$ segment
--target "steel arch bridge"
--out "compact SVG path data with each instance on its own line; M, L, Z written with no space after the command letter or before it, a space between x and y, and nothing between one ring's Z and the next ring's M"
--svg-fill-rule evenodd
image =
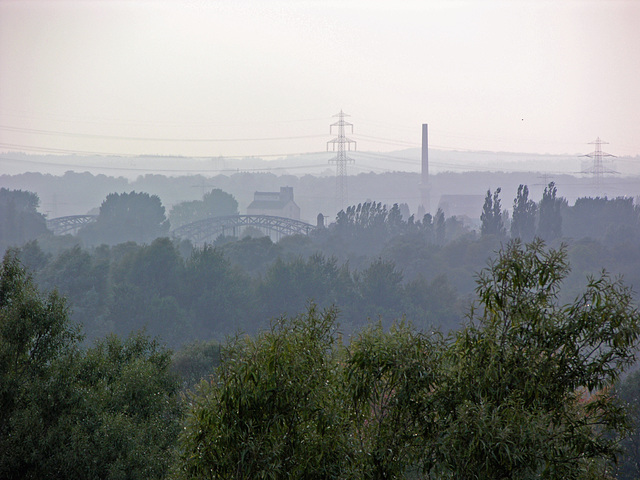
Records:
M73 233L86 224L95 222L97 219L97 215L75 215L71 216L65 216L46 220L47 227L56 235L62 235L68 233Z
M202 244L208 242L212 242L220 235L238 236L242 227L255 227L266 234L274 233L277 239L286 236L300 234L307 235L317 227L298 220L277 216L261 215L233 215L213 217L187 224L173 230L172 235L183 238L188 239L195 244Z

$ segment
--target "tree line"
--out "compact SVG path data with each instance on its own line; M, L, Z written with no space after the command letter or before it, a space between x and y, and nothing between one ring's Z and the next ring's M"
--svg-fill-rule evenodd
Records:
M30 267L40 288L46 291L56 290L70 300L73 321L83 325L90 340L112 332L123 336L144 328L148 334L160 338L174 348L200 338L221 340L239 330L252 334L266 327L269 318L301 311L311 298L321 307L338 306L343 324L350 331L369 319L383 319L386 325L404 312L424 328L435 325L448 329L456 327L462 317L460 296L443 276L428 280L422 277L406 282L393 262L379 258L362 270L352 270L347 263L340 263L337 258L318 253L302 256L282 257L283 248L267 238L247 239L217 247L208 245L190 250L185 258L179 244L167 238L158 238L149 245L126 243L112 247L102 246L90 251L76 246L55 256L45 254L35 242L30 242L17 251L21 261ZM261 246L273 250L271 259L262 257L261 262L269 262L259 274L251 275L230 259L238 256L245 262L262 253Z
M516 240L504 247L478 275L475 300L469 310L467 322L456 331L420 330L401 320L384 329L380 322L362 326L346 342L338 325L336 310L310 304L298 315L277 317L257 335L236 335L217 348L201 343L191 349L193 367L206 358L217 358L213 374L180 396L180 388L190 373L184 355L176 355L140 332L124 339L110 334L82 347L82 331L69 319L67 303L58 293L41 294L14 251L6 255L0 269L0 475L4 478L219 478L242 479L265 478L477 478L498 479L543 478L554 479L637 478L637 410L628 411L625 404L638 396L639 375L635 373L620 383L621 375L632 365L640 333L640 315L628 286L605 273L591 278L573 302L561 303L560 290L569 270L566 248L550 249L540 240L525 245Z
M483 225L479 234L469 230L455 217L446 218L441 210L416 221L412 215L405 219L403 205L388 207L377 201L354 205L339 213L334 223L307 236L286 237L276 243L267 237L220 238L212 244L196 248L183 240L153 237L165 234L167 221L159 197L135 193L107 196L97 222L82 229L77 236L45 237L21 245L18 256L32 270L38 286L48 292L55 288L69 299L74 321L83 325L89 340L113 332L124 335L142 328L176 348L197 338L221 340L238 329L253 334L266 326L266 318L299 312L310 298L322 308L336 304L344 330L351 333L366 321L381 319L386 326L403 315L421 329L436 326L445 330L457 327L463 318L464 307L475 288L473 275L507 238L507 224L512 236L527 241L556 224L564 232L560 238L545 235L551 243L567 239L574 272L564 285L568 296L578 291L583 277L605 267L624 276L631 285L640 285L640 225L638 209L630 199L579 199L572 208L558 195L555 185L549 184L539 204L528 198L528 188L521 184L510 220L502 212L498 190L487 193L481 219ZM200 218L216 204L220 213L238 209L232 196L214 189L200 201L175 205L169 218ZM77 242L105 231L105 243L82 249ZM28 192L15 192L16 198L30 198L25 211L34 216L38 197ZM110 240L131 238L130 234L149 241L115 243ZM567 231L594 237L567 238Z
M228 399L227 407L285 413L279 427L323 455L312 460L310 450L279 443L274 433L245 430L252 425L265 426L254 417L235 418L250 437L263 443L248 445L233 436L227 438L257 463L233 475L277 476L286 470L307 475L311 466L331 475L383 478L424 475L457 478L512 470L525 478L598 478L615 473L621 478L636 478L637 428L626 441L615 436L625 432L624 416L613 417L616 399L637 399L638 376L631 375L618 387L615 381L631 356L620 352L620 365L608 349L565 351L598 341L613 342L613 347L635 344L634 328L622 328L625 315L636 319L629 292L617 280L599 274L602 265L624 275L628 285L640 285L640 252L638 210L629 199L580 199L570 208L551 184L545 191L549 208L531 202L522 185L516 202L526 214L504 215L497 192L486 193L491 203L484 211L503 222L498 231L470 232L457 218L437 215L404 219L401 206L369 202L349 207L327 228L307 237L287 237L275 243L267 237L219 238L214 244L195 248L187 242L165 237L81 247L77 237L39 236L16 249L3 266L2 323L3 413L3 451L4 478L26 470L33 478L64 477L66 470L81 478L197 476L199 467L187 453L195 438L178 438L179 429L200 419L211 428L225 409L213 402L218 394ZM289 345L293 355L305 342L285 335L320 322L328 326L330 347L321 361L340 381L354 371L365 384L348 384L359 392L308 382L309 401L292 392L303 403L272 404L274 393L264 383L296 372L274 364L265 371L250 370L258 358L275 358L267 350ZM438 382L409 391L394 411L385 403L397 390L365 403L362 388L380 391L376 378L386 386L413 374L387 355L409 342L418 361L428 365ZM507 241L508 234L525 239L528 232L540 233L540 224L555 226L558 236L546 238L557 250L513 245L497 258L503 277L492 267L474 281L474 275ZM5 192L3 199L13 198L11 225L42 223L36 194ZM227 381L191 389L202 377L212 374L217 378L256 378L255 391L218 391ZM158 197L132 193L111 196L107 203L126 207L132 198L161 207ZM539 404L549 382L576 367L575 378ZM608 323L591 332L581 323L606 305ZM311 396L342 407L330 417L318 417ZM588 423L605 401L608 427ZM610 462L619 439L626 448L618 470ZM506 300L487 294L498 286L519 292ZM291 470L291 458L299 453L309 461L305 470ZM105 232L116 229L120 216L107 216L105 206ZM223 338L240 330L251 335L225 344ZM587 357L610 352L595 364L576 365ZM312 368L300 351L301 365L293 362L291 369ZM543 210L553 217L559 210L561 222L543 221ZM155 226L166 228L165 214L153 216ZM545 422L558 426L552 438L546 437ZM555 449L545 457L534 453L547 444ZM562 404L561 423L548 407ZM438 420L430 433L421 430L432 417ZM187 405L180 401L179 391L191 391ZM599 380L588 380L585 372L598 370ZM411 438L388 436L397 431L411 432ZM135 215L122 224L137 230ZM344 454L354 463L330 462ZM546 464L562 452L565 462ZM149 374L159 381L145 390ZM217 451L212 443L202 462ZM374 363L353 366L354 358ZM301 338L309 340L317 333L306 331ZM469 312L469 303L476 296L477 307ZM482 470L482 459L495 459ZM554 363L562 351L565 364ZM332 437L337 428L347 436ZM358 344L367 352L356 356ZM612 314L615 303L624 310ZM460 450L470 455L451 457ZM393 416L399 423L384 423ZM579 337L562 337L570 331ZM584 277L595 275L585 286Z
M481 234L486 235L493 235L503 238L507 237L507 225L511 238L519 238L528 242L537 237L547 241L552 241L563 238L581 239L587 237L611 244L636 242L640 237L640 210L632 197L621 197L609 199L605 197L579 197L573 206L569 206L565 199L557 195L558 188L553 181L545 187L541 200L537 203L529 197L528 185L519 185L513 204L511 219L503 210L499 196L501 189L497 189L493 192L487 191L481 215Z

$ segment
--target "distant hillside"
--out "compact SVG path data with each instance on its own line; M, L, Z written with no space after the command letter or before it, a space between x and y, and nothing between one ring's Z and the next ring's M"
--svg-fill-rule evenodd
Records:
M200 199L204 192L218 187L238 199L240 211L244 213L255 191L278 191L281 186L293 186L295 202L300 206L302 219L314 223L319 212L333 220L338 210L335 198L336 184L334 175L290 174L281 169L270 172L240 172L211 175L189 175L173 176L149 174L132 179L99 174L66 172L60 175L33 173L0 176L0 187L33 191L40 196L40 211L51 218L95 211L109 193L137 191L158 195L169 212L172 205L183 201ZM588 196L640 196L640 177L613 176L604 180L597 190L591 178L577 175L519 171L505 172L476 171L463 173L449 172L436 173L430 176L432 209L435 210L442 195L485 195L488 189L502 188L501 198L504 209L510 210L519 184L528 184L532 199L540 200L546 182L555 181L559 194L572 203L579 197ZM372 171L355 173L355 169L350 169L354 174L348 176L349 205L373 199L388 204L407 203L412 213L416 213L420 200L419 189L420 175L416 172L399 171L391 172L378 172ZM480 203L477 208L478 218L483 207Z
M13 175L29 172L37 172L62 176L66 171L88 172L133 180L142 175L157 174L174 177L178 176L201 175L209 177L245 172L303 176L309 174L317 176L334 176L336 167L329 164L329 160L335 156L335 152L319 152L267 160L253 157L241 158L229 158L221 157L197 158L166 156L138 156L134 157L55 155L39 155L11 152L0 154L4 174ZM432 148L429 152L430 173L482 171L527 172L554 175L563 174L578 175L592 165L592 160L579 153L562 155L546 155L522 153L475 151L455 151ZM381 173L396 171L418 173L421 167L421 152L419 148L387 152L349 152L349 156L356 161L347 168L350 174L374 172ZM614 172L613 177L640 176L640 156L607 158L603 159L605 169Z

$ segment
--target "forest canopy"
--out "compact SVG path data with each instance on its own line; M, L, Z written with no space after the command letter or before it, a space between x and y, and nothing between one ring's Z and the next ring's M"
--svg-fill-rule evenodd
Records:
M569 270L564 249L546 249L541 240L524 246L515 240L478 276L477 307L470 312L470 323L449 336L420 332L401 322L386 331L379 324L363 328L347 346L339 341L335 311L310 306L304 315L276 320L269 329L254 338L238 337L223 348L221 364L210 382L201 382L190 409L180 441L181 455L180 466L183 478L373 478L483 478L490 479L549 478L605 478L617 454L618 434L625 432L627 418L610 391L615 382L633 362L640 330L640 313L633 305L629 288L605 275L591 279L580 297L570 304L559 304L560 285Z
M156 211L151 236L83 244L81 236L31 235L5 258L2 309L4 402L4 473L25 469L40 478L58 474L65 462L76 462L78 478L116 478L134 471L136 476L199 475L215 467L231 478L292 475L331 478L469 477L494 478L638 478L637 458L637 412L627 419L623 403L637 399L637 376L620 377L634 360L638 316L630 286L640 285L640 215L632 199L580 199L571 207L549 183L539 204L530 199L527 187L520 185L511 218L502 210L501 189L489 191L478 211L493 228L470 230L460 219L443 214L406 217L406 206L366 202L346 208L333 223L306 236L289 236L274 242L269 236L224 237L203 246L166 236L167 220L158 197L133 192L108 198L138 199ZM212 466L206 462L224 450L229 454ZM117 221L138 217L118 208ZM38 198L30 195L30 206L19 215L29 215ZM544 230L549 246L537 239L525 244ZM29 440L23 444L9 432L19 432ZM624 455L616 457L618 445L624 446ZM242 469L229 470L242 458ZM198 443L198 454L186 453ZM86 452L96 452L90 465ZM178 431L188 426L179 443Z

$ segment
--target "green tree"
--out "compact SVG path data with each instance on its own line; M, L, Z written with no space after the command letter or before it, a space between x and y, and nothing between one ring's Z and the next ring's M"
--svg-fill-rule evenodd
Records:
M0 254L4 254L6 248L10 246L18 247L28 241L33 240L42 235L48 233L45 216L37 211L39 204L39 199L38 195L32 192L17 190L9 190L5 188L0 188Z
M339 390L337 354L335 332L335 311L318 312L312 305L306 314L274 323L271 329L253 339L246 337L238 338L223 349L222 362L211 382L202 382L194 398L181 439L181 475L188 479L221 478L232 479L287 478L323 479L342 478L349 460L344 409Z
M78 407L69 413L69 442L74 458L72 478L130 479L151 478L163 478L167 476L174 460L173 455L181 425L182 407L179 400L179 383L171 370L171 352L155 341L138 333L130 336L124 341L113 334L98 342L81 356L76 367L75 389L84 395Z
M64 299L54 292L43 298L17 259L15 252L10 251L5 256L0 269L0 413L0 477L8 479L21 478L54 478L63 476L62 466L51 455L56 456L65 436L62 432L60 414L72 408L78 395L68 388L69 380L69 369L73 368L74 360L79 354L77 346L80 336L78 329L69 324L67 309Z
M149 245L127 247L114 257L119 257L112 265L110 273L111 284L105 320L115 333L126 336L133 332L145 329L150 336L159 336L172 347L179 345L189 338L193 338L190 319L185 305L180 301L184 283L184 262L175 245L167 237L156 239Z
M640 205L635 205L632 197L605 198L598 197L594 198L584 197L576 199L574 206L563 209L562 231L565 236L580 239L587 237L601 241L611 245L615 245L628 242L637 244L640 240Z
M435 228L435 238L436 244L440 245L444 245L446 237L446 225L445 216L443 211L440 207L437 211L433 221L433 224ZM425 214L425 220L427 217Z
M545 188L539 206L539 217L537 235L542 239L546 241L552 241L562 236L562 220L561 209L566 200L557 197L557 188L554 182L550 182Z
M640 478L640 371L635 371L618 384L615 391L616 396L628 410L630 413L631 427L630 435L621 441L622 453L616 468L616 477L620 480L634 480Z
M501 188L497 188L492 196L490 189L488 190L486 195L482 213L480 218L482 223L481 226L481 235L494 235L498 237L503 237L505 234L505 229L502 216L500 196Z
M139 246L132 249L126 254L114 265L111 272L114 283L129 283L143 288L146 292L160 296L167 296L176 295L180 288L184 267L184 262L175 244L167 237L155 239L150 245Z
M21 263L29 271L34 272L38 272L44 268L45 268L49 261L50 261L51 255L44 252L39 244L38 240L32 240L21 246L17 251L18 256Z
M527 185L520 184L518 188L516 197L513 204L513 212L511 226L511 238L519 238L526 242L533 240L535 233L535 224L537 208L537 204L528 198L529 192Z
M92 254L76 245L72 248L63 251L49 262L37 275L39 287L45 291L58 290L60 294L64 295L70 307L72 321L82 325L90 340L107 333L105 329L104 318L108 296L108 282L109 268L108 247L96 249Z
M165 216L165 209L158 196L141 192L139 193L133 191L129 193L112 193L108 195L101 205L97 221L82 228L77 234L88 244L93 245L105 244L112 245L132 241L139 243L147 243L157 238L168 234L170 225Z
M403 293L402 286L403 276L401 272L396 269L393 262L381 259L377 259L364 270L355 275L355 285L358 296L358 313L361 321L368 319L376 320L380 317L390 322L394 318L399 316Z
M181 302L190 311L193 329L198 338L209 338L214 337L221 338L234 332L248 327L249 322L247 317L251 317L253 312L253 300L251 286L248 276L233 267L220 249L207 245L203 247L194 249L185 266L184 285Z
M173 229L189 223L212 217L238 214L238 201L230 194L225 192L220 189L214 189L204 195L202 200L191 201L178 203L172 207L169 216Z
M279 244L274 244L270 237L265 236L260 238L250 238L248 237L238 241L232 241L221 246L222 251L232 264L241 268L250 275L264 273L269 266L278 258L282 250Z
M306 259L299 257L287 262L279 259L268 269L258 289L261 307L261 311L269 317L275 317L285 314L294 314L304 310L309 301L313 301L317 305L324 308L334 305L342 305L346 307L348 302L353 298L353 281L347 265L339 267L336 257L326 258L320 254L315 254Z
M430 282L421 276L404 284L402 310L408 319L417 327L423 329L432 328L436 326L446 331L458 328L463 317L463 311L458 294L445 275L439 275Z
M101 478L106 479L160 478L168 472L180 424L181 411L177 396L179 385L169 370L171 353L154 342L138 334L123 342L113 336L84 351L79 348L81 337L77 329L69 321L65 301L54 292L43 299L13 253L6 255L0 271L0 436L0 478L19 479Z
M586 290L572 304L562 305L557 301L560 287L569 270L564 249L546 250L540 240L524 246L515 240L479 275L477 293L481 309L471 311L471 323L455 335L445 361L447 378L435 392L440 413L442 436L424 455L433 460L430 470L447 478L547 478L551 479L588 478L586 474L605 470L607 461L615 458L616 442L610 433L625 428L625 416L612 399L610 388L623 370L632 363L640 331L640 314L633 304L630 290L606 275L590 279Z
M185 345L173 354L172 361L172 371L177 374L182 383L182 387L183 391L192 390L198 383L214 374L215 370L219 365L221 356L221 344L215 341L196 341L189 344Z
M406 478L407 473L417 471L422 463L422 447L425 442L433 442L439 428L431 401L433 397L425 394L440 385L442 342L438 335L428 336L417 332L404 323L393 324L388 332L383 331L381 324L370 326L357 336L351 344L345 370L345 386L350 403L352 435L354 439L355 478L378 480L396 478Z
M615 380L632 363L640 332L640 315L626 286L605 274L590 279L584 292L572 304L559 303L560 288L569 271L565 249L547 249L541 239L526 245L515 239L478 276L478 306L471 310L468 325L443 340L436 334L427 337L402 324L393 325L387 334L379 324L355 336L347 351L337 348L331 330L335 313L320 315L314 308L293 320L283 320L255 339L239 338L227 348L213 382L200 385L181 442L181 472L187 478L403 478L410 476L429 478L544 479L606 478L617 453L618 434L627 431L627 416L611 393Z

